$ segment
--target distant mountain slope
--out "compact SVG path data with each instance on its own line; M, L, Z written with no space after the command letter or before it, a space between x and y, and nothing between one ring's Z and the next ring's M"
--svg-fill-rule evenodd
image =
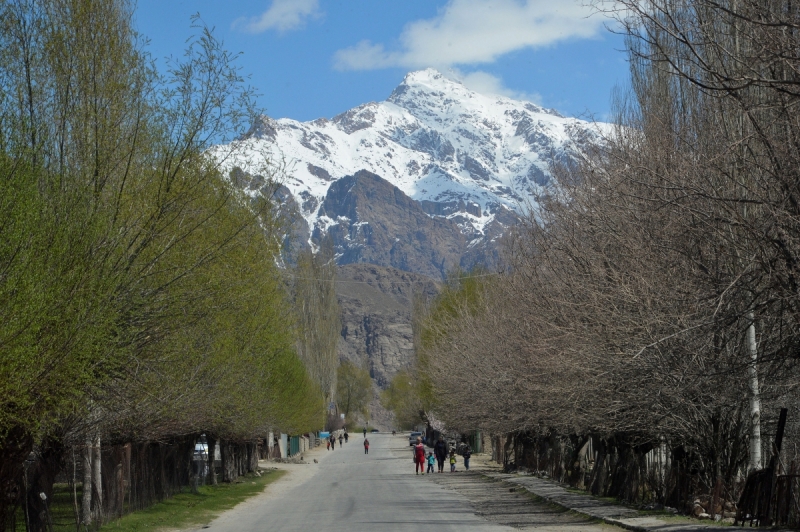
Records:
M380 387L385 387L398 370L406 369L412 360L413 346L411 320L414 295L429 299L437 294L440 288L434 281L424 276L395 269L367 264L350 264L339 268L337 276L337 293L342 311L342 340L339 346L340 356L360 365L369 364L371 374Z
M372 425L385 430L395 428L392 416L382 408L378 399L380 389L385 389L398 372L409 368L413 362L412 310L414 296L429 298L438 293L439 287L434 281L424 276L388 267L383 267L370 264L349 264L338 268L336 290L342 312L342 333L338 346L340 359L346 359L360 366L367 366L373 379L375 392L369 408Z
M461 264L461 259L466 249L466 241L458 226L449 219L428 216L419 205L391 183L374 174L362 170L351 176L343 177L331 185L319 211L321 216L336 221L324 227L317 226L314 237L318 241L325 230L332 237L339 264L366 263L389 266L406 271L420 273L433 277L439 277Z
M298 214L308 227L297 233L311 235L312 243L330 232L337 233L339 263L371 262L434 275L422 261L403 262L403 246L430 247L424 252L433 260L467 267L496 255L496 240L520 212L548 190L551 163L572 157L583 143L600 138L598 126L526 102L479 94L432 69L410 73L385 101L364 104L332 118L305 122L261 116L243 139L236 141L234 155L224 161L227 168L257 174L266 157L286 159L292 171L284 184L296 201ZM416 234L400 221L384 218L381 228L377 227L378 218L367 213L368 204L390 217L405 208L416 229ZM390 188L369 181L361 169L386 181ZM442 223L424 222L419 213ZM426 239L412 240L413 233ZM389 191L396 187L402 194Z

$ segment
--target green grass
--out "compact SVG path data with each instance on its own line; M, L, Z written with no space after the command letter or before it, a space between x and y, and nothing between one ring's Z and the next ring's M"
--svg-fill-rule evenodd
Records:
M102 527L102 531L116 531L120 532L183 528L193 525L206 523L216 516L246 499L263 491L267 485L283 476L285 471L272 470L260 472L262 476L248 475L235 483L201 487L196 494L186 491L144 510L129 514ZM74 494L68 484L56 484L48 505L53 525L53 532L72 532L76 531ZM25 528L24 508L18 508L16 518L16 532L24 532ZM80 506L82 491L79 483L77 487L77 499Z
M184 492L144 510L132 513L103 526L100 530L107 532L134 532L184 528L194 525L203 524L248 498L262 492L266 486L283 476L286 471L272 470L262 472L262 476L248 475L235 483L201 487L197 493Z

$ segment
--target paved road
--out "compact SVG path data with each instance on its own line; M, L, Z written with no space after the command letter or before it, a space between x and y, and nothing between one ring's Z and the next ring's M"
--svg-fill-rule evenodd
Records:
M341 449L338 444L335 451L314 452L313 456L319 459L319 463L296 467L317 469L302 475L297 482L286 484L276 493L268 492L236 507L203 528L212 532L322 530L326 532L364 530L375 531L420 530L424 527L435 531L509 531L514 529L487 521L477 515L465 496L425 476L416 476L407 437L376 434L369 434L371 445L369 455L363 454L363 435L357 434ZM555 528L552 522L542 523L549 530L598 530L593 525L577 526L573 517Z

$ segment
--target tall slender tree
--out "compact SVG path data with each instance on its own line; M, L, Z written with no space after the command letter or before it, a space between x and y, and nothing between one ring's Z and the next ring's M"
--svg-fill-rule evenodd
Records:
M340 315L335 285L336 281L336 266L331 245L324 245L316 254L309 250L300 253L293 276L295 306L297 314L298 342L298 354L305 364L313 381L317 383L325 396L326 404L336 401L336 395L338 356L337 347L341 332Z

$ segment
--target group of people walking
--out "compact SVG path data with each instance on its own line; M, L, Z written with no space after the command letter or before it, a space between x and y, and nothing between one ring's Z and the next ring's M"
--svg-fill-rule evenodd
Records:
M415 466L415 474L425 474L425 466L427 463L427 473L434 473L434 464L438 461L438 472L443 473L445 461L449 461L451 472L455 472L457 463L456 452L455 448L450 448L441 435L433 446L433 450L426 455L424 446L421 437L417 437L413 455ZM472 453L468 445L462 453L464 460L464 467L468 472L471 454Z
M450 447L441 435L440 435L434 445L433 450L426 454L425 448L421 437L416 437L416 443L413 448L413 460L415 464L415 472L417 475L426 473L426 465L428 474L434 473L434 465L438 462L438 472L443 473L445 461L449 461L451 472L455 472L457 461L456 449ZM468 472L470 463L471 451L468 445L461 454L464 461L464 467ZM327 439L327 450L335 450L337 438L333 433ZM339 433L338 440L340 447L349 440L349 434L345 428L344 431ZM370 443L366 433L366 429L364 429L364 453L369 454Z
M337 438L334 434L330 434L327 440L327 450L335 450L336 442ZM349 439L349 435L346 429L341 433L339 434L338 439L340 447L342 447L344 442L347 442Z
M335 450L337 438L334 434L330 434L326 442L327 450ZM344 431L338 435L338 441L341 448L343 444L349 442L349 434L345 428ZM364 429L364 448L365 454L368 454L370 442L366 436L366 429Z

